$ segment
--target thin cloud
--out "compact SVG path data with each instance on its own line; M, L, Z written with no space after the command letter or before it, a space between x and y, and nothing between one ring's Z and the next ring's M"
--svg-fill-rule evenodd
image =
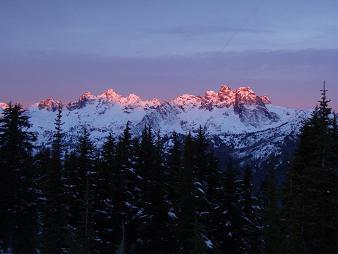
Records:
M237 32L252 33L270 33L274 31L267 29L256 28L244 27L229 26L223 25L195 25L193 26L178 26L158 29L153 31L153 33L161 34L178 35L185 35L189 36L194 35L201 35L210 34L227 33Z

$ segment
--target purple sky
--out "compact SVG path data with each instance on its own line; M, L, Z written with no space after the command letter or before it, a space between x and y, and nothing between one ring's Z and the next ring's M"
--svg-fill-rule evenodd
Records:
M52 95L65 101L74 99L83 92L89 90L95 94L100 93L110 87L125 95L132 92L146 98L157 97L168 99L184 93L202 94L206 90L219 88L220 83L226 83L235 88L248 84L259 94L268 94L272 99L274 104L296 107L313 107L318 99L322 81L326 79L333 108L338 109L338 0L300 0L270 1L266 0L178 1L145 0L139 1L93 0L57 0L1 0L0 7L0 101L20 101L26 105Z

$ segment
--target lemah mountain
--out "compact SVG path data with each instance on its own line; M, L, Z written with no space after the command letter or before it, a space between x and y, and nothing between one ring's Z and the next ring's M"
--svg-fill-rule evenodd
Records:
M61 101L56 100L51 97L34 104L28 108L33 131L37 133L38 139L38 145L48 145L51 141L54 120L59 106L63 107L63 127L66 134L67 143L72 146L76 140L76 136L84 127L90 130L91 136L99 147L102 143L103 139L110 133L117 136L122 132L128 121L134 135L139 135L145 125L151 125L153 130L168 138L166 145L170 145L169 135L174 131L183 136L189 132L195 132L200 126L205 129L218 154L229 153L235 159L240 159L241 163L248 163L258 166L273 157L278 159L281 165L287 163L293 151L302 121L309 117L310 111L289 108L273 105L268 97L258 95L248 87L241 87L237 89L232 89L226 85L221 85L219 91L206 91L204 95L198 95L184 94L172 100L166 101L157 99L143 100L135 94L130 94L125 97L110 89L99 95L94 95L89 92L85 92L76 100L63 105ZM5 103L0 103L0 109L6 107Z

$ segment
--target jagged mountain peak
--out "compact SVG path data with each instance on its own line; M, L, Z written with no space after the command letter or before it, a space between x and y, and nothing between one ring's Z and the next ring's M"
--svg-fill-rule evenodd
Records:
M168 101L161 101L156 98L149 100L143 100L137 95L132 93L124 97L112 88L110 88L97 96L88 91L83 93L76 101L70 102L67 105L67 109L72 110L78 109L83 107L88 103L92 103L95 101L110 104L118 104L127 108L153 108L169 102L170 105L182 108L187 107L200 107L210 110L215 107L218 108L228 108L237 105L254 105L263 106L267 104L271 104L271 100L266 96L259 96L248 86L243 86L233 90L228 84L221 84L219 91L207 90L204 95L200 95L184 94L175 98L175 99ZM40 109L54 110L62 102L56 101L52 98L48 98L38 103Z
M50 111L54 111L58 109L60 107L62 107L62 102L60 100L56 100L52 97L49 97L45 99L40 101L37 105L39 109L45 109Z
M86 92L81 95L78 100L68 103L67 107L69 110L73 110L81 108L85 106L89 102L97 101L98 103L109 104L117 104L123 107L128 108L134 108L141 107L146 108L153 107L157 107L161 104L160 100L156 98L149 100L143 100L137 95L132 93L124 97L111 88L109 88L104 92L96 96L90 92Z
M200 106L203 98L200 96L198 96L190 94L184 94L180 96L179 96L173 100L171 102L172 105L181 107L190 106Z
M8 105L7 103L6 103L0 102L0 109L4 109L9 106Z
M244 148L250 152L244 156L252 156L253 160L260 157L268 158L270 154L279 154L285 145L284 141L295 139L302 121L309 115L306 111L270 105L271 101L267 96L259 96L249 87L231 88L223 83L217 91L209 90L202 95L184 94L168 101L160 101L156 98L149 100L143 100L135 94L130 94L124 97L111 88L96 96L89 92L82 94L78 100L69 103L64 109L63 115L64 131L67 135L66 142L71 147L75 145L75 138L84 126L90 129L92 138L99 147L109 133L113 133L117 136L121 134L129 121L132 135L140 135L144 126L151 125L155 131L161 131L161 134L170 136L173 131L183 135L189 132L193 132L201 126L207 130L207 134L215 138L215 147L230 147L237 156L243 156L242 152ZM28 109L32 125L31 130L37 134L39 145L49 144L53 137L54 121L56 113L53 109L57 108L58 102L52 98L48 98Z
M221 108L234 106L239 104L244 105L252 105L263 106L271 103L270 99L266 96L259 96L248 86L244 87L240 87L237 89L231 89L229 85L221 84L219 91L207 90L204 95L205 96L200 96L188 94L184 94L175 98L171 104L182 107L187 106L204 107L210 109L214 107Z
M132 93L125 97L121 97L118 103L123 106L130 108L143 107L143 103L142 99L138 96Z
M122 96L119 94L114 90L110 88L108 89L104 92L101 94L97 96L97 98L105 100L105 101L114 102L114 103L119 101L120 100Z
M219 93L215 91L211 90L207 90L205 93L204 97L207 101L212 103L213 104L218 103L220 99L219 97Z
M71 110L78 109L84 107L87 103L88 102L93 101L97 99L98 98L91 93L92 92L87 91L82 94L77 101L73 102L69 102L67 106L68 109Z
M229 85L225 84L221 84L219 91L219 93L226 93L224 94L228 93L231 93L232 91L231 87Z
M141 101L141 98L138 96L132 93L130 94L126 97L126 98L129 103L137 103Z
M95 97L91 92L87 91L85 92L79 97L79 101L87 100L91 100L96 99L96 95Z
M250 105L255 104L262 104L262 99L258 96L256 94L250 87L240 87L235 91L236 97L236 103L246 104Z
M265 95L259 97L262 99L263 103L267 105L267 104L271 104L272 103L269 97Z
M243 87L239 87L239 88L235 90L240 93L245 93L245 94L249 93L251 94L255 94L255 93L250 86L241 86Z

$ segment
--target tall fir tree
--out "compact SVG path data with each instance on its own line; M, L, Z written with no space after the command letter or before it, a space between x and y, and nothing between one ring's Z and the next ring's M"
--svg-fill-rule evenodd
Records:
M46 174L45 181L44 196L46 200L43 212L42 249L42 253L66 253L69 251L66 245L66 227L65 202L64 189L62 180L63 168L63 148L62 115L62 108L59 106L55 121L55 126L51 157L47 166L45 174Z
M51 152L49 147L40 147L34 156L33 165L34 169L36 173L36 185L37 193L36 197L37 201L37 206L38 228L38 247L41 252L43 241L42 243L43 234L43 225L44 215L46 203L46 173L49 166L50 166Z
M225 253L244 253L245 249L243 227L243 216L242 212L240 208L239 199L240 198L239 191L238 173L231 163L229 163L225 171L223 187L224 191L224 195L221 201L222 210L224 211L224 215L222 219L222 223L221 225L223 233L223 237L220 239L222 251Z
M223 253L221 250L221 242L224 237L223 233L224 225L222 219L225 211L221 201L223 200L224 194L224 172L220 170L218 166L218 162L214 155L211 153L205 158L208 162L208 167L207 176L206 183L207 181L206 190L206 196L208 201L208 205L206 225L207 235L209 239L211 244L210 248L212 253Z
M180 194L179 201L178 222L177 237L179 250L178 253L206 253L207 246L204 241L202 227L197 210L196 191L196 186L195 184L197 180L195 176L195 160L193 139L190 133L186 137L184 145L183 166L179 176L179 190Z
M288 177L285 196L286 208L286 216L289 227L287 228L288 238L288 251L291 253L334 253L338 252L338 227L337 220L338 208L337 203L338 197L337 180L337 165L335 160L334 147L335 147L333 133L334 125L332 121L332 114L326 94L325 82L322 90L322 96L310 119L304 123L300 136L300 143L293 164L288 173Z
M153 204L157 204L154 208L153 227L157 230L153 233L157 234L156 239L155 237L156 242L154 248L158 250L163 253L172 253L169 248L171 248L169 239L171 235L169 229L170 225L169 214L170 204L168 201L168 193L166 188L165 179L165 172L166 168L164 154L164 143L159 131L158 131L154 149L154 170L152 178L153 178Z
M332 132L334 147L333 149L335 157L334 158L335 164L338 165L338 125L337 114L335 111L333 114L333 121L332 119L333 125ZM337 170L338 172L338 169Z
M161 137L158 135L156 143L154 140L151 127L145 127L143 131L139 151L137 169L142 179L140 186L143 194L139 202L142 210L140 218L139 235L140 247L138 248L141 253L166 253L166 249L167 235L166 235L168 216L168 207L165 201L165 187L163 182L164 178L164 171L162 145Z
M139 181L139 177L135 167L136 156L136 152L138 145L138 140L132 138L130 127L128 122L124 130L117 143L116 148L115 160L116 166L114 185L117 191L115 194L115 204L121 215L119 222L121 226L119 227L120 235L119 240L120 242L117 249L117 253L132 253L135 251L137 240L138 214L140 211L138 200L140 195Z
M79 240L78 233L80 222L81 215L80 210L80 192L79 188L80 182L80 176L78 170L78 161L74 150L70 152L66 152L64 160L64 168L63 181L65 200L65 208L66 226L67 236L66 243L70 250L70 253L75 253L80 251L80 245Z
M218 203L216 199L220 190L220 183L218 180L220 173L218 170L218 166L217 161L212 151L204 129L200 126L194 140L195 166L194 173L196 181L194 182L196 191L195 198L197 201L197 209L198 219L201 223L201 231L203 235L203 239L207 247L209 252L216 248L217 243L214 244L211 240L213 227L216 226L212 224L215 208L217 209Z
M89 132L84 127L82 134L78 137L78 141L74 151L66 153L64 163L64 175L63 179L65 200L65 205L67 237L66 241L71 253L90 253L95 250L96 242L96 233L94 229L95 219L94 214L95 196L97 185L97 176L96 172L97 159L94 146L90 138Z
M243 217L243 234L245 246L246 253L250 253L252 254L256 253L260 253L262 237L261 234L261 220L259 216L260 214L260 210L257 198L253 196L252 174L251 170L248 165L244 171L244 172L240 187L240 198L239 202Z
M193 141L194 147L193 151L195 155L194 172L194 178L196 179L194 183L196 191L195 194L195 198L197 201L197 210L200 222L201 221L204 225L207 219L208 209L208 201L206 193L207 191L208 185L207 181L208 175L211 170L208 164L209 162L208 158L210 154L208 143L205 132L200 125L197 134ZM204 231L204 236L206 233Z
M102 148L102 152L99 164L98 165L96 181L97 186L96 190L94 203L95 205L95 223L94 228L98 240L95 247L95 251L98 253L104 253L115 252L121 240L121 212L120 205L121 205L120 194L124 191L119 187L122 181L120 176L116 171L115 155L116 149L116 144L112 134L109 134L104 143Z
M180 173L182 169L182 164L181 143L178 134L175 132L173 132L171 138L172 144L168 151L166 163L165 178L166 179L165 184L167 196L166 197L169 206L168 211L168 223L169 221L168 229L169 233L168 240L168 253L178 253L178 245L176 237L178 223L177 218L179 211L179 199L180 195L179 186L179 179Z
M263 253L267 254L280 253L287 253L285 249L284 242L284 237L282 229L281 213L281 209L278 205L279 200L278 193L278 189L276 181L275 169L273 165L275 164L275 160L272 158L269 167L266 178L263 182L261 189L262 193L262 203L263 237Z
M0 201L1 205L0 212L1 221L0 230L0 241L1 247L5 250L9 250L13 253L37 253L37 232L38 228L37 223L37 194L35 174L33 167L32 155L33 143L35 140L34 134L28 130L30 126L29 119L22 107L18 104L12 105L11 103L4 110L0 122Z
M78 188L79 193L80 215L80 222L78 230L79 241L81 245L81 252L86 253L92 253L95 247L96 243L96 233L94 229L95 220L94 219L94 210L96 187L97 187L96 180L97 175L95 162L96 162L95 151L94 145L90 139L90 135L87 129L85 127L82 134L79 138L78 143L76 150L77 154L77 171L79 175L79 184Z

